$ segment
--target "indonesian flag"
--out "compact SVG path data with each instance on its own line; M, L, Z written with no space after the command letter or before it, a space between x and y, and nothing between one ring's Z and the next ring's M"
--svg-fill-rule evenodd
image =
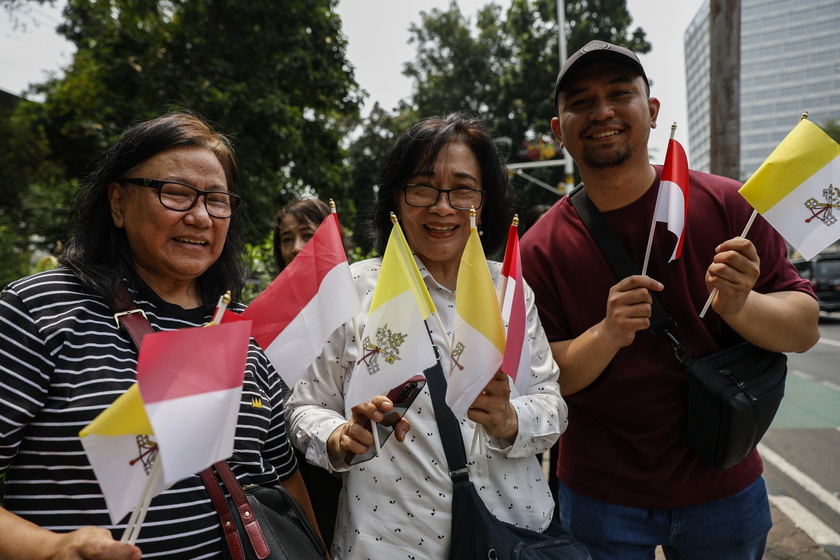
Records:
M470 235L463 253L458 273L455 300L456 315L455 320L450 375L445 399L457 419L463 418L472 403L501 367L505 348L505 332L496 291L482 248L476 228L474 211L472 211Z
M675 139L670 139L663 167L654 215L654 222L663 222L667 224L667 229L677 237L677 242L669 261L673 261L681 256L684 240L684 231L688 213L689 187L689 172L686 154L682 146Z
M738 192L806 259L811 259L829 245L840 238L840 225L836 225L840 208L840 146L819 127L806 119L802 119L741 188Z
M524 287L519 247L518 224L517 216L509 230L507 245L503 261L500 292L502 318L507 324L506 343L501 369L513 379L516 388L520 395L525 394L529 385L531 376L531 356L526 323Z
M251 321L238 321L206 328L193 328L153 333L144 337L137 368L137 382L80 432L81 441L101 487L112 523L116 525L133 509L142 495L156 462L160 461L163 475L150 490L152 496L159 494L178 481L230 456L233 449L233 438L240 401Z
M392 214L393 226L383 258L361 342L360 357L355 365L345 398L345 414L349 419L352 407L379 395L385 395L392 388L430 367L437 361L424 320L435 312L435 308L400 226Z
M262 293L248 306L243 315L253 321L253 335L287 385L292 388L321 352L324 344L332 332L362 311L342 243L337 214L333 212L326 217L311 239L294 259Z
M250 321L232 321L215 326L191 328L149 334L144 339L138 360L137 379L141 395L160 450L164 483L170 485L231 456L233 451L234 437L240 405L251 327Z

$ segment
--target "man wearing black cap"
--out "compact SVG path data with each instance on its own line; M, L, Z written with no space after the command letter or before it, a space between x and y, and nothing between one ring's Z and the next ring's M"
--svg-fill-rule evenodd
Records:
M744 338L771 351L804 352L818 340L818 307L808 284L802 281L787 259L785 241L759 216L751 228L749 240L738 237L753 210L737 192L740 184L727 178L691 171L688 212L682 256L669 263L676 238L657 228L647 274L618 279L567 197L560 199L522 239L523 273L534 290L542 321L561 371L560 384L569 406L569 427L562 439L558 466L560 514L565 527L589 547L594 559L652 559L659 544L670 559L761 559L772 521L757 451L727 471L713 468L682 443L686 411L687 375L667 341L650 333L651 290L676 322L673 333L694 356L703 356ZM649 163L647 144L659 112L660 101L650 97L647 76L637 56L628 49L595 40L571 56L562 67L555 86L556 117L551 128L578 165L586 193L640 271L658 192L661 167ZM704 319L698 315L713 288L718 290Z

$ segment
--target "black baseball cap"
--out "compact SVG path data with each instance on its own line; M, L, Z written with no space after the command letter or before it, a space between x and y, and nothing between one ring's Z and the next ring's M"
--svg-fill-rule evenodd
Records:
M554 103L556 108L559 93L567 77L580 68L597 61L610 60L627 66L638 72L647 83L647 77L640 61L636 54L626 48L602 41L593 40L567 58L558 75L555 86Z

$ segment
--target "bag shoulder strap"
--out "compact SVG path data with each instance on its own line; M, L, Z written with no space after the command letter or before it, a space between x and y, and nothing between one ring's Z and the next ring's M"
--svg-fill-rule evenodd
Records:
M226 461L219 461L209 468L201 471L200 476L222 521L222 527L229 549L234 560L244 559L242 544L233 521L231 511L213 471L219 475L233 502L252 547L258 558L265 558L271 553L255 514L243 490Z
M581 182L569 195L570 201L618 278L622 279L639 273L635 265L597 208L587 195ZM673 345L676 340L671 332L676 323L667 313L655 294L651 291L652 303L651 329L654 334L667 336Z
M445 402L445 397L447 382L439 361L434 365L424 371L432 401L439 432L443 445L450 476L453 482L469 478L466 455L463 438L459 423L451 409Z
M116 292L113 305L114 317L118 327L122 327L128 334L138 351L144 336L154 331L143 310L136 307L130 293L122 281L118 286Z
M203 470L199 473L214 506L219 516L223 533L228 549L231 554L232 560L244 560L244 551L230 509L227 504L224 494L211 468Z

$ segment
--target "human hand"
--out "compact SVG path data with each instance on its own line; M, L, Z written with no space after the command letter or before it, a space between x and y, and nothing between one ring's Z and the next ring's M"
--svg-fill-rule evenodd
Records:
M602 324L601 334L606 343L616 349L628 346L634 341L636 332L649 328L652 309L652 297L649 290L660 291L664 288L661 283L647 276L634 275L623 279L611 288L608 295L606 316Z
M53 546L54 553L50 556L51 560L141 560L142 553L139 547L117 541L113 538L111 532L103 528L87 526L69 533L57 534Z
M329 456L333 458L344 458L349 451L359 456L366 453L374 443L373 433L364 427L365 421L378 422L383 420L386 412L390 411L394 405L388 398L382 395L378 395L370 400L353 407L351 413L351 419L334 430L328 438L327 447ZM406 433L411 429L410 422L403 417L398 423L394 425L393 432L398 441L404 441Z
M488 435L514 441L518 432L518 417L514 408L510 401L510 388L508 375L499 370L474 401L468 410L467 415L469 419L483 425Z
M721 243L715 250L716 254L712 263L708 268L705 281L708 291L717 290L711 305L718 315L725 317L739 312L744 306L760 274L760 259L752 242L741 237L737 237Z

